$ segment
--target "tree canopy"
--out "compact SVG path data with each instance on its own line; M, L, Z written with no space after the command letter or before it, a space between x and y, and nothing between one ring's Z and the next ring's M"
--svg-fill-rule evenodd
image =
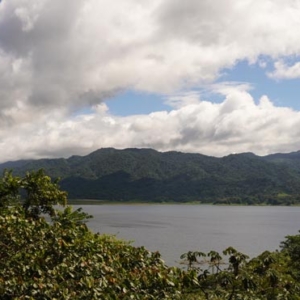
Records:
M143 247L134 247L128 242L119 240L112 236L91 232L85 223L89 216L80 209L74 210L66 204L66 193L60 190L57 182L52 180L42 171L27 173L24 177L16 177L10 172L5 172L0 182L0 291L1 299L138 299L239 299L244 300L265 299L270 300L283 299L300 300L299 269L300 245L300 235L289 236L282 243L282 251L272 252L267 251L256 257L251 259L231 247L225 249L222 254L212 251L205 253L199 251L184 253L181 258L187 266L187 270L166 266L158 252L150 252ZM56 209L55 204L65 205L64 208Z
M225 204L250 204L289 205L300 203L300 152L294 153L261 157L250 153L234 154L219 158L193 153L182 153L173 151L161 153L152 149L129 149L119 150L111 148L98 150L86 156L73 156L67 159L46 159L11 162L0 164L0 169L12 167L17 175L24 176L26 172L43 168L51 178L61 177L61 187L67 191L70 199L94 199L111 201L184 202L196 201Z

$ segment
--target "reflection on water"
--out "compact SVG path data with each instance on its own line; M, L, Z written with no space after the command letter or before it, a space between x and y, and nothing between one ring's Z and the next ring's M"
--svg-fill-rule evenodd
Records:
M137 246L143 246L152 251L160 251L164 260L170 265L176 264L181 254L190 250L206 252L212 250L221 251L230 246L253 257L266 250L274 250L279 249L279 245L286 235L297 234L300 227L300 207L280 207L236 206L188 205L81 205L84 211L94 216L87 225L95 232L114 234L119 238L134 241L133 244Z

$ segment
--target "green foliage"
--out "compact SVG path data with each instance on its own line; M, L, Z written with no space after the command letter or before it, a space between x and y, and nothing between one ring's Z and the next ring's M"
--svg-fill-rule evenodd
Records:
M57 182L53 182L42 172L27 173L23 178L13 176L11 172L5 172L0 184L0 294L2 300L41 299L103 299L107 300L128 299L165 299L208 300L212 299L243 300L300 300L300 264L300 235L288 236L282 244L282 251L266 252L250 260L248 256L231 247L224 250L222 255L214 250L206 254L198 251L185 253L181 257L187 265L187 271L165 265L158 252L151 253L143 247L135 247L112 236L92 233L84 223L90 217L80 209L74 211L69 205L60 211L54 209L53 204L58 203L65 204L66 194L58 189ZM45 214L49 215L46 219Z
M299 267L297 257L292 258L287 252L287 249L281 252L270 252L266 251L257 257L248 261L248 256L239 252L230 246L222 253L227 256L227 264L218 252L212 251L206 255L212 259L204 261L198 261L193 258L196 256L190 253L183 257L190 257L191 261L188 264L188 268L194 269L198 275L198 283L187 292L184 299L215 299L242 300L246 299L251 300L261 299L272 300L286 299L287 300L296 300L300 299L300 288L299 279L295 273L291 272L291 267L295 270ZM287 237L287 241L290 241L291 237ZM298 239L295 244L300 245ZM197 267L201 263L201 268Z
M11 171L5 170L0 182L0 208L4 209L11 205L22 204L25 213L27 217L37 218L42 214L49 214L50 216L54 216L55 212L53 205L57 204L66 205L67 199L67 193L60 190L57 181L52 181L50 177L45 175L44 171L40 170L36 172L27 173L23 178L13 176Z
M51 216L55 216L55 211L53 205L57 204L66 205L67 200L67 196L66 192L60 191L58 186L57 181L52 182L50 177L45 175L43 170L40 170L36 172L27 173L25 177L21 181L21 186L25 191L26 195L24 199L23 207L27 215L36 218L40 216L40 214L48 214Z
M181 299L181 292L184 285L190 285L194 277L176 268L168 268L162 261L159 253L151 253L142 247L136 248L126 242L120 241L111 236L95 234L88 229L85 222L89 216L79 209L74 211L68 206L62 211L58 211L48 208L54 203L64 201L65 194L59 193L56 183L52 183L46 175L42 172L28 174L23 178L13 177L10 172L6 172L1 182L0 187L2 192L1 203L7 205L0 212L0 291L1 299L123 299ZM25 199L22 203L16 191L22 187L25 191ZM50 222L45 219L39 212L50 214Z
M21 179L12 175L12 171L5 171L2 178L0 180L0 209L2 210L6 208L10 205L16 204L16 202L20 200L19 194L19 190L21 185Z
M0 238L1 242L0 253L0 293L3 299L22 299L26 296L35 299L174 299L179 298L181 287L181 280L184 275L179 269L166 267L157 253L151 253L142 247L138 248L133 247L125 242L119 241L110 236L92 234L83 223L79 225L76 218L76 222L72 222L72 211L66 209L62 215L56 217L54 224L49 224L42 218L35 220L26 218L23 209L11 209L10 215L0 217Z
M288 265L290 274L299 281L300 281L300 234L292 236L287 236L285 241L281 242L282 251L286 256L286 260Z
M13 166L17 175L24 176L29 171L43 168L51 178L61 177L61 187L68 192L71 199L96 199L116 201L142 201L165 202L170 201L185 202L189 201L214 202L218 204L248 204L289 205L300 203L300 153L281 155L279 160L277 156L260 157L250 153L237 154L219 158L196 154L181 153L172 151L163 153L150 149L132 149L118 150L109 148L98 150L86 156L73 156L68 159L46 159L30 161L22 161L0 165L0 169L6 167Z

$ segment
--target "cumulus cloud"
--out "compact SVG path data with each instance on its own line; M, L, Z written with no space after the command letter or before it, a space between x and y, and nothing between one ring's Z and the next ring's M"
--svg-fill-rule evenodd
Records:
M291 79L300 78L300 62L297 62L292 65L291 66L286 64L282 61L278 61L274 63L275 70L272 72L268 72L268 76L271 78L278 79Z
M209 155L221 156L236 152L243 152L250 151L262 155L274 152L285 152L300 148L300 112L287 108L274 106L270 99L265 95L256 103L248 91L239 88L235 90L231 87L224 96L223 101L218 103L200 100L200 94L197 101L169 111L154 112L148 115L140 115L121 117L112 115L105 104L101 104L94 107L93 113L67 118L58 111L46 114L34 123L28 123L20 128L16 127L9 132L0 130L0 150L4 158L13 160L17 158L66 157L72 154L85 154L102 147L114 147L118 148L135 147L151 147L162 151L175 150L186 152L198 152ZM185 95L180 94L177 98L182 97L185 103ZM193 98L197 97L195 91Z
M256 60L262 54L274 57L300 53L298 37L300 3L296 1L247 1L227 0L217 5L212 1L200 1L160 0L146 1L126 0L116 3L106 0L67 1L51 0L6 0L0 4L0 67L2 76L0 86L5 104L13 106L22 97L21 101L33 106L49 107L94 104L102 102L107 96L127 88L156 92L171 92L183 86L196 85L216 79L222 68L232 66L240 59ZM20 95L16 95L16 86Z
M99 147L151 146L161 150L176 149L186 151L196 151L214 154L227 153L230 145L236 145L234 151L257 149L263 153L270 151L272 137L279 129L270 118L281 119L284 114L296 122L297 112L275 107L265 99L256 105L247 89L230 91L228 86L219 91L225 98L221 104L214 104L197 97L193 89L213 84L219 77L223 69L232 67L238 62L245 59L264 67L260 59L263 55L273 62L291 55L300 55L299 33L300 17L300 2L292 0L283 1L277 0L253 1L225 0L220 2L189 0L154 0L150 1L124 0L116 2L105 0L2 0L0 4L0 147L3 159L9 158L40 157L47 155L65 155ZM110 98L127 89L170 95L166 101L173 107L173 111L121 118L111 115L102 104ZM250 137L254 132L243 132L250 127L245 122L271 130L265 140L270 140L269 144L261 143L251 144ZM298 64L291 67L276 63L273 78L298 76ZM89 115L79 115L75 112L87 107L94 112ZM266 120L264 124L258 125L254 112ZM249 136L249 144L241 135ZM182 90L191 91L182 95ZM282 130L287 125L281 124Z

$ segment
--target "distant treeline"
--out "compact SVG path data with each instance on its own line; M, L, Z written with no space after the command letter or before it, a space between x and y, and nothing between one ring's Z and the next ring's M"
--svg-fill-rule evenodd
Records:
M249 153L233 154L220 158L207 156L199 154L182 153L173 151L161 153L152 149L130 149L118 150L111 148L104 148L96 151L86 156L73 156L67 159L48 159L7 162L0 165L0 171L6 169L13 169L14 175L23 175L28 171L44 169L46 173L53 178L60 177L60 187L67 191L70 199L94 199L114 201L181 202L198 201L204 203L229 204L246 204L291 205L300 203L300 151L286 154L275 154L262 157Z

